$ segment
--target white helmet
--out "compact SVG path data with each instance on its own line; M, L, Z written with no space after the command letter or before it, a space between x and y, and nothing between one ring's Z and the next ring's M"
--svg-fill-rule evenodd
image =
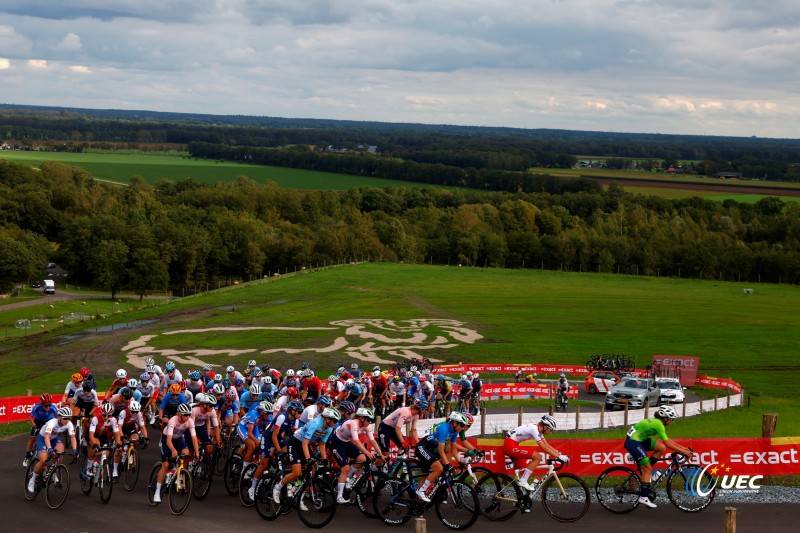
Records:
M479 373L474 373L473 376L474 379L478 379L479 377Z
M261 393L261 389L259 385L258 384L254 384L250 386L249 390L251 395L256 395Z
M337 374L341 374L345 372L346 370L344 366L339 366L337 370Z
M347 389L354 387L355 383L355 382L352 378L345 380L345 388L349 388Z
M376 378L380 377L381 373L380 370L375 370L372 375Z
M236 371L234 370L236 369L232 366L228 366L226 369L226 372L229 373Z
M263 383L267 384L271 384L272 382L272 378L269 376L264 376L263 381Z
M294 377L295 375L295 371L292 369L288 369L286 372L286 377Z
M129 379L127 384L128 388L133 389L137 388L138 382L136 379L132 378L130 379Z
M471 371L467 371L466 374L467 377L470 378L473 376L473 372Z
M255 360L251 360L248 362L248 366L255 367L253 366L257 366L257 362Z
M225 388L222 383L217 383L213 385L212 391L217 394L224 394L225 392Z
M657 415L659 418L673 420L677 419L678 416L676 410L673 408L665 405L658 408Z
M135 400L133 400L129 405L129 411L133 413L137 413L141 411L141 404Z
M336 381L337 381L337 377L334 375L329 375L328 377L328 381L332 383Z
M122 380L126 378L127 377L127 373L126 370L122 369L118 369L116 372L116 378L120 380Z
M468 378L467 374L463 374L461 377L462 380L467 380Z
M548 427L552 430L555 431L557 428L557 424L555 418L549 415L545 415L541 418L540 423L546 427Z
M351 365L351 369L353 370L357 370L358 368L358 364L356 363L352 363Z

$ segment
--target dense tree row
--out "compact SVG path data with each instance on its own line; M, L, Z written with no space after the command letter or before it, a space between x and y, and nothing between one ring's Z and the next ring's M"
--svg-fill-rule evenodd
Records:
M190 286L223 279L250 279L293 268L361 259L518 268L539 268L719 279L799 283L800 273L800 206L769 197L752 205L728 201L721 203L696 198L677 200L630 195L613 185L606 192L584 191L557 194L543 193L471 192L433 188L360 188L344 192L284 190L271 183L262 186L246 178L211 186L191 181L163 182L153 187L136 178L126 188L99 183L80 169L57 163L45 163L40 170L0 160L0 278L7 292L13 282L29 281L47 260L55 260L69 271L74 283L137 291Z
M575 156L588 154L614 158L634 158L646 161L662 161L668 164L691 161L698 172L708 175L721 171L740 171L747 177L792 181L800 181L800 140L677 135L638 134L538 129L495 128L258 117L226 116L128 111L88 110L0 106L0 130L6 139L26 143L53 141L79 150L85 143L116 142L189 144L193 142L208 143L234 147L283 148L300 145L331 146L353 149L369 145L378 146L378 154L371 159L399 159L410 162L444 165L448 167L511 171L524 171L533 166L563 168L574 164Z

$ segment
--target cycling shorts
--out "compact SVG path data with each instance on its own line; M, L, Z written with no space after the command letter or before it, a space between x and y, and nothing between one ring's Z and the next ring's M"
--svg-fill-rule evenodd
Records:
M425 441L424 439L419 442L415 448L415 456L419 465L423 471L429 471L433 463L440 459L438 451L438 444L436 450L431 450L423 445Z
M378 440L381 450L389 451L392 443L401 450L403 447L403 441L397 436L396 429L382 422L381 423L378 428Z
M329 439L327 446L327 449L331 451L340 468L343 467L349 463L350 459L356 459L362 452L351 442L346 442L341 440L333 434Z
M505 438L503 445L504 454L511 458L514 462L515 469L518 469L526 467L529 461L533 459L534 455L540 453L540 448L532 446L523 446L518 442L511 438Z
M167 438L170 438L166 435L163 435L159 444L159 446L161 453L161 458L162 462L168 462L172 457L171 451L167 444ZM176 438L172 438L172 443L175 449L177 450L179 455L181 455L181 451L189 449L183 436L181 436Z
M212 444L211 437L208 432L205 424L203 424L195 427L196 436L200 445L202 446Z
M95 407L95 403L82 400L78 399L75 403L75 407L79 409L82 416L87 417L91 416L91 414Z
M644 441L640 441L632 439L627 436L624 445L625 448L632 457L636 464L641 465L649 464L648 451L654 450L656 442L653 438L649 438Z
M302 441L294 437L292 437L289 442L287 447L288 457L288 463L292 465L299 464L305 467L307 461L305 457L303 452Z
M35 449L36 453L39 453L47 450L47 447L45 443L44 436L39 434L36 439L35 445ZM50 442L52 448L55 449L57 445L61 443L59 437L51 435Z

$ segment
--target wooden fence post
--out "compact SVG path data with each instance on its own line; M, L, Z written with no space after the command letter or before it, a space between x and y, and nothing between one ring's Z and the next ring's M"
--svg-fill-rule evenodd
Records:
M576 433L579 431L580 427L580 421L579 423L580 417L580 405L578 405L577 407L576 405L575 417L576 421L575 422L575 429Z
M426 525L426 519L423 517L418 517L414 519L415 527L415 533L425 533L427 532Z
M687 402L685 399L682 405L682 417L686 418L686 406Z
M714 396L714 411L717 411L718 409L718 396L716 393Z
M649 418L649 408L650 410L649 400L645 405L644 418Z
M762 416L762 438L772 438L774 437L777 421L778 413L764 413Z
M523 407L521 406L519 407L518 416L518 426L522 426L523 424Z
M731 392L729 388L726 398L726 408L729 409L730 407L730 402Z
M486 408L482 406L481 411L481 436L485 436L486 434Z
M627 427L628 425L628 414L629 410L628 408L628 404L625 404L624 409L624 427Z
M736 533L736 508L732 507L725 507L724 524L724 533Z
M604 429L604 422L605 406L605 402L603 402L601 407L600 416L600 429Z

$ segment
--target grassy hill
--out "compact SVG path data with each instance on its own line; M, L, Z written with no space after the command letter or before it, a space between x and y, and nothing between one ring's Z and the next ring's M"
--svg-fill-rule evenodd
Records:
M369 359L394 360L413 352L449 362L537 362L582 364L595 353L624 353L635 357L639 366L650 361L653 354L699 355L701 373L738 380L755 397L751 411L714 415L722 432L713 433L757 436L761 411L780 411L779 434L800 435L800 402L796 397L800 366L796 355L800 348L800 287L783 285L757 285L629 276L391 264L362 264L286 276L130 311L100 321L68 326L33 341L6 340L0 347L0 388L6 396L32 389L62 390L69 374L84 363L101 376L101 387L108 384L115 368L136 366L149 353L161 362L170 357L186 368L201 361L241 367L251 358L285 369L309 360L324 376L338 365L355 361L371 368ZM59 313L57 304L51 309L31 309L31 313ZM114 331L95 332L95 327L116 323ZM0 327L7 327L7 317L0 306ZM753 294L744 294L742 288L754 288ZM747 431L734 428L746 422ZM138 326L136 320L153 320Z

